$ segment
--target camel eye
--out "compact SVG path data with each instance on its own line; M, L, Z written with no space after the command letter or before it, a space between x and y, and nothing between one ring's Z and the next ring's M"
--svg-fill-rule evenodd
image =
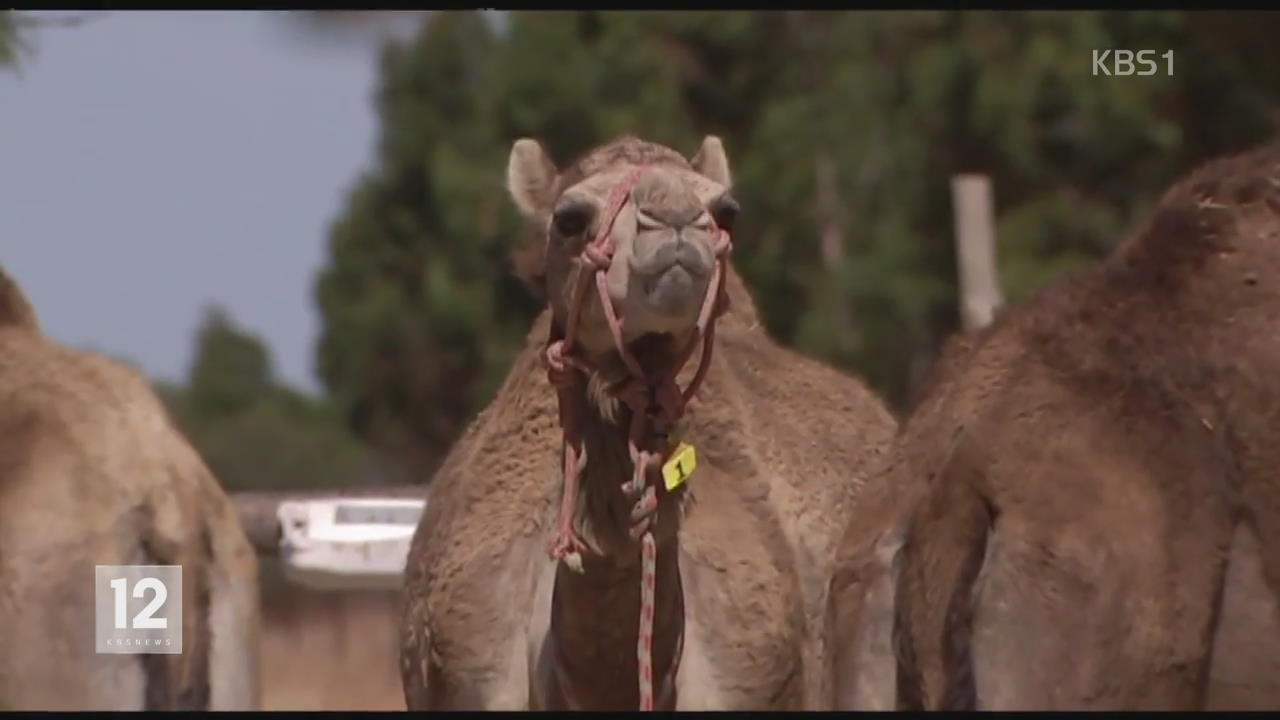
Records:
M727 231L732 231L735 222L740 210L739 204L731 195L726 192L710 203L709 210L718 227Z
M582 200L570 200L559 205L554 211L552 221L556 232L565 237L573 237L581 234L587 229L594 217L596 211L594 205Z

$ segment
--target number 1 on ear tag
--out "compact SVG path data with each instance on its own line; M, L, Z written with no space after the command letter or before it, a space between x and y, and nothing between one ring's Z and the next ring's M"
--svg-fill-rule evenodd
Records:
M670 492L683 483L694 471L697 463L695 450L693 446L682 442L677 447L668 461L663 465L662 472L666 489Z

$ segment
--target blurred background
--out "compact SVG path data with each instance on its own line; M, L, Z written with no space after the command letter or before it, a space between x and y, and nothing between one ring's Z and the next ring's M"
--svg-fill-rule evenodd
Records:
M518 136L538 136L560 163L621 133L633 133L691 154L706 132L724 137L743 211L735 236L735 257L776 340L863 377L899 411L910 403L941 343L959 324L950 177L983 172L993 185L1000 287L1008 303L1106 252L1148 211L1168 183L1205 158L1259 143L1280 127L1280 16L1271 13L1159 12L134 12L4 12L0 19L0 260L25 288L51 336L133 362L146 371L228 490L291 490L423 482L471 418L494 394L540 303L511 274L508 258L519 222L502 186L507 153ZM268 582L272 651L280 657L347 658L330 668L269 664L268 706L402 708L395 662L394 599L383 594L316 596ZM1094 76L1092 53L1107 48L1174 52L1173 72L1146 76Z

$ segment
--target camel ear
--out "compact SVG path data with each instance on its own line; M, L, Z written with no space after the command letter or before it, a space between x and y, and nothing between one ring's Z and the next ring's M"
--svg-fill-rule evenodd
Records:
M532 138L522 138L515 141L511 150L507 171L507 188L518 209L525 215L532 218L544 215L549 212L553 199L554 187L558 171L554 164L540 143Z
M693 169L704 176L726 187L732 186L728 160L722 143L719 137L712 135L707 135L703 140L699 150L691 162Z
M39 324L34 310L15 279L0 265L0 327L11 326L38 329Z

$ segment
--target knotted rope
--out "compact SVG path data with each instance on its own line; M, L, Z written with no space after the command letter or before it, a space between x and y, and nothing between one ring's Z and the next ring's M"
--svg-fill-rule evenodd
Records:
M656 475L668 452L667 436L702 383L709 367L714 341L715 319L728 308L725 286L726 258L732 246L728 232L713 223L712 234L715 263L694 333L672 366L648 374L624 343L623 319L618 317L608 293L606 271L611 264L615 248L612 226L648 165L638 165L611 191L597 236L581 251L579 276L570 298L564 337L550 339L544 354L548 378L558 393L559 417L564 438L563 459L564 480L557 535L551 540L550 555L580 571L585 544L572 527L583 469L581 427L577 399L589 373L595 370L587 359L571 353L588 285L594 282L616 348L630 376L608 389L631 409L628 449L633 466L633 478L621 487L627 498L633 499L630 535L641 542L641 602L637 646L638 678L641 710L650 711L654 708L652 655L656 573L656 543L652 533L658 502ZM701 339L702 351L697 371L689 386L681 392L676 379Z

